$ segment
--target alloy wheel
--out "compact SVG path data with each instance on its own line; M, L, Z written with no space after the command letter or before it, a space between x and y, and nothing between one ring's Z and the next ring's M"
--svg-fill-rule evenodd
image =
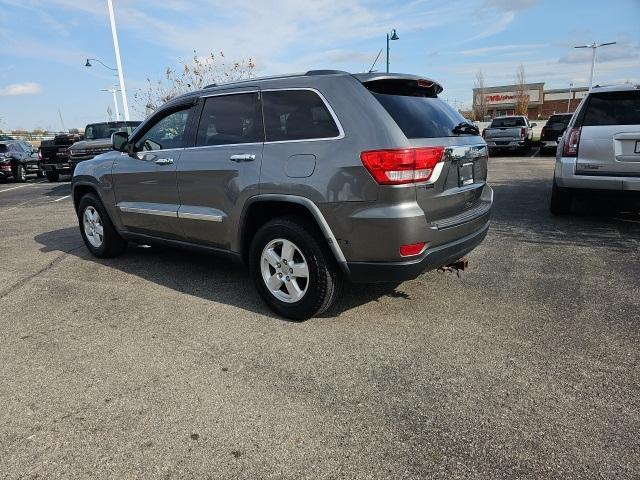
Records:
M261 268L262 278L269 292L279 300L288 303L294 303L300 301L307 292L309 285L309 270L307 262L301 250L290 240L279 238L271 241L264 247L261 257Z

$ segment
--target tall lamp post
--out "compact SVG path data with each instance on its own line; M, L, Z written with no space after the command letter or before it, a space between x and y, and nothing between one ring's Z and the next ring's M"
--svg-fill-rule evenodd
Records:
M596 57L596 52L599 47L616 44L616 42L607 42L598 44L594 41L592 44L576 46L574 48L592 48L592 57L590 74L589 89L591 90L592 86Z
M116 60L116 64L120 87L123 105L125 120L130 121L128 104L123 73L116 27L112 0L107 0L111 26L114 48Z
M571 112L570 111L571 102L572 98L572 91L573 83L570 83L569 86L569 98L567 108L567 113Z
M391 33L387 33L386 36L386 71L388 74L389 70L389 58L390 46L389 42L392 41L397 40L400 38L397 34L395 29L392 29Z
M100 91L108 92L112 93L114 105L115 107L116 123L120 121L120 116L118 104L117 99L116 92L121 91L119 90L114 87L110 89L101 89Z

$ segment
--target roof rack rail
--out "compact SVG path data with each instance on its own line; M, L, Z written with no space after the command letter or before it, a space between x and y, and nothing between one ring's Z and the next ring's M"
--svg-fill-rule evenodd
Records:
M308 76L324 75L339 74L348 74L348 72L339 70L334 70L328 69L326 70L310 70L308 71L303 75Z
M209 84L203 87L203 89L205 89L214 87L219 86L215 83L211 83L213 84Z

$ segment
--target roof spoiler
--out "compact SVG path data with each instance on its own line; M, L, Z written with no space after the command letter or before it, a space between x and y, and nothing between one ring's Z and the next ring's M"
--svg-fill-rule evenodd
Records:
M360 73L352 75L363 84L386 83L391 83L404 84L411 87L429 89L433 94L437 95L443 91L443 87L438 83L433 80L427 78L409 74L387 73Z

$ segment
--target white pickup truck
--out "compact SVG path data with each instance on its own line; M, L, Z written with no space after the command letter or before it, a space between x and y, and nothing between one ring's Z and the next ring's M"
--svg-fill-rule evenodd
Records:
M533 138L533 132L532 128L536 126L536 123L529 123L527 116L506 116L494 118L490 126L483 131L482 135L486 142L488 147L492 150L505 149L516 149L525 151L530 149Z

